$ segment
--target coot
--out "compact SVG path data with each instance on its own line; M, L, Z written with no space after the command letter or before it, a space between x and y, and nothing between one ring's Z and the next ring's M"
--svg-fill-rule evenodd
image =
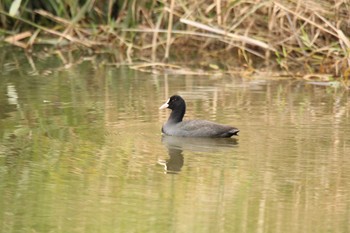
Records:
M167 102L162 105L159 109L168 108L172 110L167 122L162 126L162 131L165 135L187 137L205 137L220 138L218 137L227 138L236 135L240 131L236 128L231 126L225 125L220 124L205 120L189 120L183 121L186 109L186 105L184 99L178 95L174 95L169 98Z

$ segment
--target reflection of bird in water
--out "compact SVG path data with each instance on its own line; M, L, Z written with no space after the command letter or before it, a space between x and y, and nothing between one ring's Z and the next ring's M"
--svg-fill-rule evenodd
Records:
M195 151L202 152L212 152L223 151L221 150L232 148L238 145L238 140L234 138L190 138L169 136L163 135L162 138L162 143L168 148L169 159L164 161L158 161L158 163L164 166L166 173L179 173L184 163L184 158L182 154L183 150Z
M184 158L182 154L182 150L173 148L168 148L168 153L170 158L164 161L158 161L159 164L164 166L164 171L165 169L166 173L174 174L180 172L182 167L184 163Z
M162 143L168 148L175 148L183 150L187 150L201 152L209 152L207 151L213 152L234 147L238 144L238 139L234 138L197 138L179 137L163 135L162 138Z

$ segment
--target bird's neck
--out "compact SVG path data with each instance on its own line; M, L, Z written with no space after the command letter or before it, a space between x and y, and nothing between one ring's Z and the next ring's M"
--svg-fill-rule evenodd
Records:
M183 107L172 111L169 117L168 122L174 123L178 123L182 121L186 111L186 106Z

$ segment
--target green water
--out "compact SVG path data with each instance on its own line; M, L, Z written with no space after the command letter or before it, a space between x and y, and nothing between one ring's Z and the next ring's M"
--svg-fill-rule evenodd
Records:
M292 79L274 80L270 77L246 78L223 76L208 77L175 75L157 75L138 72L124 67L118 68L98 65L90 60L67 68L57 60L35 61L35 67L24 57L7 59L0 67L0 232L196 232L200 233L209 232L350 232L350 99L347 91L314 85ZM173 93L181 94L187 101L187 118L201 118L235 126L241 130L239 138L226 140L204 140L162 137L160 129L169 114L168 110L157 110Z

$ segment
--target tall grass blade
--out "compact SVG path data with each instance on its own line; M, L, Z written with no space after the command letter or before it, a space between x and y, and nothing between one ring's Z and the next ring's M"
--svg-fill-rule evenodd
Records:
M11 5L9 12L10 17L11 16L14 16L18 14L18 11L21 4L21 0L14 0L12 4Z

